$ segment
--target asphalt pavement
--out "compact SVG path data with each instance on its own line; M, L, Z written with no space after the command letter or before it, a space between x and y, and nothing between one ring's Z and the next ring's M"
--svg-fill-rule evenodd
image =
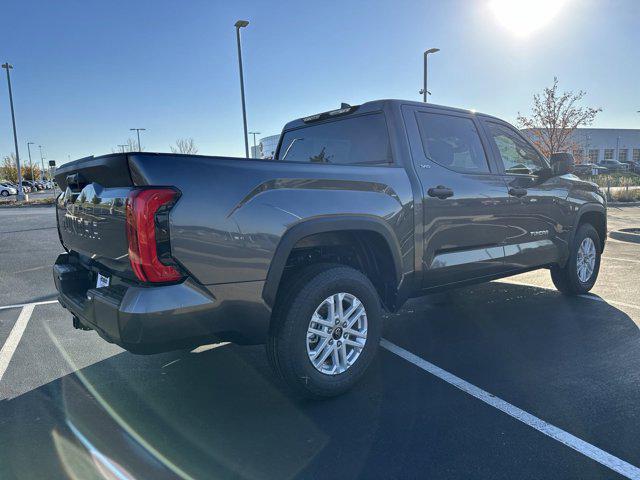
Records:
M640 244L610 240L607 244L598 281L591 295L568 299L555 291L545 270L410 301L399 314L386 318L382 349L363 381L344 396L319 402L294 400L271 373L262 347L244 347L226 344L149 356L135 356L103 341L93 332L73 330L70 315L56 303L51 268L60 248L52 208L0 208L0 479L207 478L489 478L640 478ZM609 229L640 226L640 207L610 208Z

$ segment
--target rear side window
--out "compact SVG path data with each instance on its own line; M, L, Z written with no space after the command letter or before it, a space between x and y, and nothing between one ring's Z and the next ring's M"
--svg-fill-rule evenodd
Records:
M462 117L434 113L418 112L416 115L425 156L436 163L449 169L464 173L489 173L489 168L484 150L478 132L474 123L471 119Z
M392 162L389 137L385 119L383 113L377 113L347 118L292 130L285 133L278 154L278 160L302 162L338 164L388 164Z

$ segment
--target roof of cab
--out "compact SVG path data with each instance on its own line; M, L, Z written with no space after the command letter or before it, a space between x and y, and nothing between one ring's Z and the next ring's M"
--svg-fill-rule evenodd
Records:
M434 109L467 114L471 113L475 115L498 119L492 116L471 110L453 107L415 101L396 99L381 99L364 103L360 105L353 105L358 108L352 113L365 113L393 108L398 108L402 105L409 105L423 107L427 107L430 109ZM303 121L307 116L290 121L284 126L283 130L287 130L310 124Z

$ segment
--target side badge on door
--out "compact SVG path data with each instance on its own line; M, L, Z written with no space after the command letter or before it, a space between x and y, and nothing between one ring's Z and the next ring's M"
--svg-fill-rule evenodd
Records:
M531 231L530 234L531 236L536 238L548 236L549 234L549 230L542 230L538 231Z

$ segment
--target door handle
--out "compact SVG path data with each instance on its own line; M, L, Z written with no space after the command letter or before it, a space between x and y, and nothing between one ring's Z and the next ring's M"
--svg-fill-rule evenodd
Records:
M528 194L527 189L523 188L513 188L513 187L508 190L509 195L517 197L522 197Z
M454 191L449 188L441 185L436 186L438 187L433 188L429 188L427 192L430 197L436 197L441 199L445 199L454 195Z

